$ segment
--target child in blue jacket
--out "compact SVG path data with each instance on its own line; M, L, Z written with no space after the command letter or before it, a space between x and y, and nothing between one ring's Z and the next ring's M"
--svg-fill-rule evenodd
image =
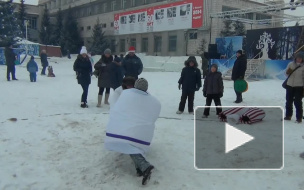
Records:
M37 74L36 73L38 70L38 66L36 62L34 60L34 56L31 56L31 58L29 62L27 64L27 70L30 74L30 81L32 82L36 82L36 78Z

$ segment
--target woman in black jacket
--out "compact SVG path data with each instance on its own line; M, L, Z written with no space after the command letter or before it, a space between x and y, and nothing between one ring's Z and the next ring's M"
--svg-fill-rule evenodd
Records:
M191 55L185 63L185 66L181 72L181 76L178 82L179 84L177 88L182 89L182 93L181 100L179 105L179 109L176 113L181 115L184 111L185 106L187 98L188 98L188 113L193 114L194 99L195 91L199 90L201 86L201 73L199 69L197 68L198 64L195 57Z
M224 88L223 84L222 73L220 72L218 72L218 66L215 64L214 63L211 67L211 71L206 77L204 83L203 90L203 94L205 98L206 96L206 106L211 106L212 100L213 100L216 106L221 106L221 102L220 98L223 96ZM205 108L203 118L207 118L209 116L210 108ZM217 115L221 113L222 111L221 107L217 107L216 109L216 113Z
M110 66L111 75L110 73L111 81L111 88L115 89L114 90L122 85L123 77L124 74L123 73L121 61L122 60L118 57L116 57Z
M47 75L45 73L47 66L48 68L48 63L46 51L44 50L43 49L40 55L41 63L43 68L41 72L41 75Z
M104 103L107 104L109 104L108 100L109 98L111 85L110 66L113 61L113 56L111 55L111 51L110 49L106 49L100 60L94 65L95 70L94 73L97 77L98 75L98 85L99 89L98 98L98 102L97 107L101 107L102 98L104 90L106 89L105 95L105 99Z
M73 68L77 75L78 84L80 84L81 85L83 89L83 93L81 99L81 107L83 108L87 108L87 99L89 86L91 82L92 65L87 54L87 51L85 46L83 46L80 53L77 58L74 64Z
M234 64L232 71L232 75L231 79L235 82L239 79L244 79L247 67L247 59L246 55L243 54L242 50L238 50L236 54L237 58ZM235 92L237 97L235 103L241 103L243 101L242 97L242 93L235 90Z

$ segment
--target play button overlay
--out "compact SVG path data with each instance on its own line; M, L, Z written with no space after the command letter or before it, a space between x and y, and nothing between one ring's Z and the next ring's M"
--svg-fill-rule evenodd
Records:
M225 144L225 153L228 153L233 150L244 144L253 140L255 138L251 136L226 123L225 124Z
M283 110L281 107L222 107L222 113L227 113L227 119L220 114L220 120L216 113L216 107L199 107L195 109L194 125L195 123L194 152L194 165L196 169L201 170L281 170L284 166L284 155ZM210 108L209 116L207 118L203 118L204 113L206 113L205 108ZM230 118L229 114L233 115Z

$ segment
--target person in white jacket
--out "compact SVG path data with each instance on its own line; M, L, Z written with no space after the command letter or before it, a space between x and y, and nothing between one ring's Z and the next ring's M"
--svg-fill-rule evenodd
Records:
M119 98L110 111L110 116L108 124L107 123L105 142L105 148L108 150L126 154L129 154L135 165L138 176L143 176L142 185L145 185L149 180L154 166L149 163L145 158L144 155L148 150L154 135L155 123L159 116L161 109L161 105L158 100L147 92L148 87L148 83L144 78L140 78L135 83L134 88L123 90Z
M122 86L119 87L115 89L113 93L112 92L109 99L110 107L111 109L117 101L121 94L123 90L127 89L134 88L135 80L135 78L133 77L125 77L122 82Z

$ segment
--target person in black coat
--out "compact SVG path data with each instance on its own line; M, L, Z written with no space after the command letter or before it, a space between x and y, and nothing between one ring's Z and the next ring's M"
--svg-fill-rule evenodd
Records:
M176 113L181 115L184 111L185 106L187 98L188 98L188 113L193 114L194 99L195 91L198 91L202 85L201 84L201 73L199 69L197 68L198 64L195 57L191 55L185 63L186 66L182 69L181 76L178 82L179 84L177 88L182 89L182 93L181 100L180 102L178 111Z
M47 55L45 50L42 50L41 54L40 55L41 63L43 68L41 72L41 75L47 75L45 74L46 68L47 68L49 64L48 65Z
M7 68L7 81L10 81L10 73L12 76L12 80L18 80L15 76L15 65L16 55L13 51L13 47L12 44L8 44L8 45L5 49L5 56Z
M211 106L212 101L213 99L216 106L221 106L221 102L220 98L223 96L224 88L223 84L222 73L220 72L218 72L218 66L215 64L214 63L211 67L211 71L206 77L204 83L203 90L203 94L205 98L206 96L206 106ZM207 118L208 117L210 112L210 108L205 108L204 110L204 114L203 118ZM216 110L216 114L219 115L222 111L221 107L217 107Z
M122 85L123 77L123 73L121 63L121 59L118 57L116 57L110 66L110 70L111 74L110 73L111 81L111 88L115 89L114 90Z
M98 102L97 107L101 107L102 98L104 90L106 90L105 95L105 99L104 103L107 104L109 104L108 99L109 99L111 84L111 75L110 66L113 61L113 56L111 55L111 51L110 49L106 49L100 60L94 65L95 70L94 72L97 77L98 75L98 85L99 89L98 98Z
M77 75L78 84L80 84L81 85L83 89L83 93L81 99L81 107L83 108L87 108L87 99L89 86L91 83L92 66L88 56L87 53L86 47L84 46L83 46L80 53L77 58L74 64L73 68Z
M133 77L137 80L139 75L142 73L143 69L143 65L141 59L135 55L135 48L131 46L129 49L129 54L123 59L122 64L125 76L125 77L129 76Z
M234 64L232 72L232 76L231 78L235 83L235 81L240 79L244 79L246 70L247 68L247 59L246 55L243 54L242 50L238 50L236 54L237 59L236 60ZM240 92L235 91L237 97L235 103L241 103L243 101L242 97L242 93Z

